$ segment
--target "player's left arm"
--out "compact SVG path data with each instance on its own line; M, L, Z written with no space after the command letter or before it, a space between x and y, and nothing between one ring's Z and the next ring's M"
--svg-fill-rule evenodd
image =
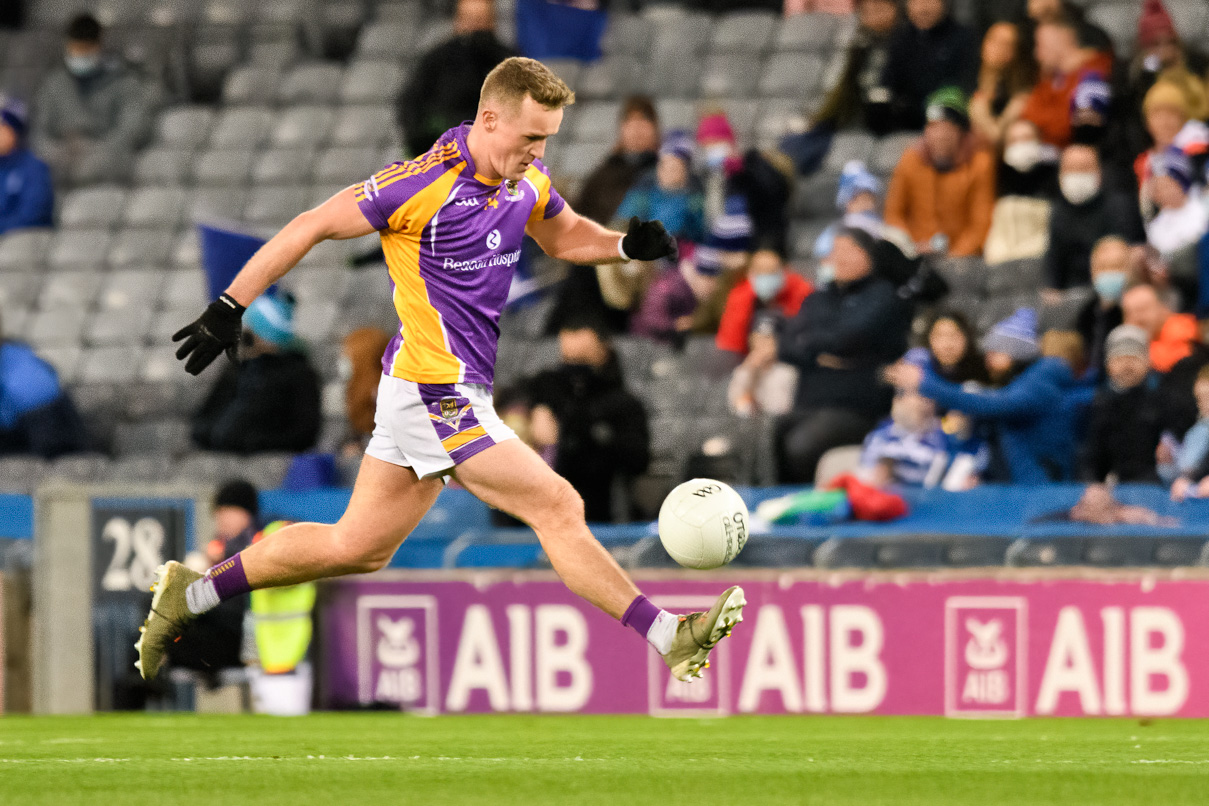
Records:
M611 230L574 212L569 206L564 206L560 212L550 218L530 221L525 230L547 254L558 259L581 265L595 265L632 260L654 260L662 258L674 258L677 254L676 242L659 221L641 221L636 217L631 219L626 234Z

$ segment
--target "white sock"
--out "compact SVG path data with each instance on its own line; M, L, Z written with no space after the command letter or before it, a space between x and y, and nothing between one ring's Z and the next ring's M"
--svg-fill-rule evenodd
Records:
M220 599L213 580L208 577L204 577L191 583L186 590L186 603L190 612L196 615L202 614L220 605Z
M670 651L673 639L679 620L678 616L662 609L649 629L646 636L648 641L661 655L665 655Z

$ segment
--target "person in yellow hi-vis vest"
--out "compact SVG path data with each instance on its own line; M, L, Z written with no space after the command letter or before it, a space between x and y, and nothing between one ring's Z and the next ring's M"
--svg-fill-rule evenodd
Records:
M312 613L316 599L316 585L312 582L252 591L249 615L251 622L258 665L252 669L252 691L253 707L256 712L282 716L306 715L310 710L312 679L310 664L306 660L313 632ZM289 525L289 521L279 520L269 524L252 538L254 543Z

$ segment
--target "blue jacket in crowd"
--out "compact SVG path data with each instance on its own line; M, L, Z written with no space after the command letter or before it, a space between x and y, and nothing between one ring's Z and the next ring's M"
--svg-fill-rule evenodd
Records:
M960 385L947 382L930 370L926 371L919 392L932 399L943 409L955 409L991 424L997 432L1000 451L1013 484L1035 484L1071 479L1075 450L1075 416L1068 405L1068 394L1074 382L1069 366L1061 359L1044 357L1034 361L1002 389L977 392L963 391Z
M28 227L48 227L53 225L53 190L49 167L26 148L18 147L14 152L0 157L0 234L16 229Z
M30 346L17 341L5 341L0 344L0 430L6 431L15 428L23 415L50 403L60 396L61 392L58 376L53 367L36 355Z

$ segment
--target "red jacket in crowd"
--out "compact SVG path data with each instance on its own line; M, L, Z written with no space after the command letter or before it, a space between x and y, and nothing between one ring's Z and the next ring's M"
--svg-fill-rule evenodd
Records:
M745 278L729 293L716 338L716 345L720 349L746 355L748 351L748 340L757 304L757 300L751 281ZM803 301L815 289L810 281L792 272L786 272L786 282L771 303L786 319L796 315Z

